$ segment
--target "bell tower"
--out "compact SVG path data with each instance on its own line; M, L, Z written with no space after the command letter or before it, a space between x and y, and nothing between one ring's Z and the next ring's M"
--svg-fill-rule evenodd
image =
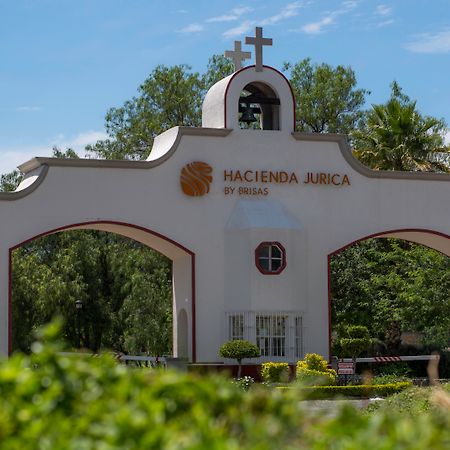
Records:
M236 71L231 75L221 80L210 88L205 97L202 110L202 127L213 128L228 128L245 131L255 130L293 132L295 128L295 100L290 84L284 75L276 69L263 65L263 46L272 46L272 39L263 37L262 28L257 27L255 31L255 37L245 37L245 43L255 46L255 65L242 67L242 62L251 56L251 52L242 52L241 41L235 41L235 49L231 51L225 51L225 56L232 58L235 66Z

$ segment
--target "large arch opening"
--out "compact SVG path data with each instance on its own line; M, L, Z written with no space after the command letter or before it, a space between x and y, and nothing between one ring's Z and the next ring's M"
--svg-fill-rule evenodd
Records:
M26 249L31 253L36 251L32 244L45 236L47 246L52 246L52 237L61 240L61 236L76 234L81 246L86 246L87 259L74 264L84 264L89 278L90 257L95 258L103 256L95 253L88 239L82 239L83 235L93 235L88 230L105 240L110 236L116 236L114 242L125 245L130 251L124 251L125 246L117 245L118 253L114 256L117 265L133 264L135 271L133 276L144 280L127 279L127 270L122 270L113 275L118 280L111 280L111 285L117 290L124 289L122 297L116 292L108 291L109 286L99 286L95 279L89 289L106 289L106 293L100 294L111 302L127 301L121 317L116 318L117 321L126 320L128 328L142 330L152 327L152 323L145 323L146 312L150 313L147 299L165 295L172 297L171 309L165 318L170 328L172 347L172 356L183 356L194 362L196 358L195 331L195 254L181 244L161 234L141 226L115 221L93 221L68 225L45 231L37 235L29 237L9 249L9 291L8 314L8 350L10 354L13 349L13 336L14 326L20 326L20 305L13 305L13 290L23 287L13 285L13 266L21 255L16 253ZM68 331L73 340L75 333L82 344L90 343L91 348L101 344L91 341L101 334L102 321L103 309L112 308L107 302L89 303L89 292L80 292L77 299L77 286L73 279L76 269L71 274L69 261L73 263L72 248L68 245L57 254L61 261L56 261L66 268L66 279L59 283L53 283L47 272L46 285L38 288L46 293L48 298L52 298L52 290L71 282L70 301L64 306L68 315L73 314ZM45 265L41 264L31 275L33 283L42 283L42 274L45 274ZM149 263L149 258L143 256L147 247L165 256ZM130 334L122 339L128 339L127 348L139 348L139 338ZM45 260L47 248L39 248L40 255L30 255L38 260ZM156 340L148 344L153 348L157 348L158 342L162 341L161 336L155 336ZM162 306L156 301L152 300L152 308ZM140 339L151 339L151 331ZM63 298L65 293L58 292L55 298ZM184 312L183 320L179 323L180 311ZM96 323L93 328L93 317L96 313ZM80 325L80 318L85 320ZM149 292L153 289L159 292Z
M371 334L379 343L370 351L379 355L417 354L448 346L450 337L450 300L448 296L450 289L450 236L436 231L419 229L404 229L381 232L360 238L330 253L328 258L329 314L329 339L330 355L334 355L333 343L345 325L366 325Z

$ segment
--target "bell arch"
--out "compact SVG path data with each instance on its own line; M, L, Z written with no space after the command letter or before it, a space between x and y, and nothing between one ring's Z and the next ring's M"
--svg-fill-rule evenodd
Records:
M417 228L407 228L403 229L396 229L379 232L360 237L335 250L328 254L327 262L328 272L328 353L331 358L332 323L331 316L332 307L331 282L331 260L333 256L358 243L373 238L396 238L422 245L436 250L449 257L450 257L450 235L439 231Z
M7 321L7 336L0 336L0 353L11 355L12 347L12 255L14 250L38 238L60 232L74 230L94 230L108 232L127 237L161 253L172 261L173 331L173 356L180 356L187 357L191 362L196 362L196 338L195 305L196 301L195 282L195 253L176 241L159 233L139 225L123 222L104 220L98 220L69 224L44 231L35 235L30 236L18 243L11 246L8 253L8 298L6 315ZM183 317L181 323L177 322L179 317ZM185 315L180 315L181 310Z
M261 130L280 130L280 100L275 90L270 86L263 82L255 81L246 85L242 91L248 95L241 95L238 104L238 112L241 113L239 121L249 124L258 121L254 114L259 114L259 126Z
M277 70L269 66L263 66L263 71L257 72L254 66L248 66L221 80L211 87L205 97L202 108L202 127L215 128L229 128L235 130L239 129L240 116L242 112L239 107L242 91L248 89L251 95L261 96L251 103L259 104L264 99L273 103L265 103L262 109L266 114L267 121L262 124L265 130L283 131L290 135L295 129L295 100L291 85L285 76Z

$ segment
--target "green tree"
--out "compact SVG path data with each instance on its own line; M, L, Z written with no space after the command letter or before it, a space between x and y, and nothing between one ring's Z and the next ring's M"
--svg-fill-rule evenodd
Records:
M323 133L350 133L364 116L362 109L366 97L370 92L364 89L357 89L356 75L351 68L340 65L334 68L327 63L317 64L312 64L309 57L295 64L285 63L284 70L290 70L290 81L297 102L296 111L297 131Z
M160 65L155 68L150 75L138 89L139 95L125 102L122 107L112 108L106 113L106 130L110 138L87 147L86 150L97 157L109 159L145 159L150 151L155 137L173 126L198 126L201 122L201 108L204 85L198 73L192 72L190 67L186 65L167 67Z
M124 324L123 339L123 348L126 353L135 354L143 354L161 356L171 352L172 313L172 300L171 268L168 260L155 252L149 252L147 248L140 247L130 250L120 257L122 263L115 269L131 275L123 286L123 291L126 295L119 315Z
M400 240L390 239L369 239L351 246L333 257L331 261L332 321L334 330L342 334L346 326L358 324L366 326L371 336L376 337L393 353L398 352L399 334L404 331L421 333L424 337L422 343L439 348L445 347L449 339L450 323L450 303L447 296L450 291L450 258L430 248Z
M20 171L19 170L15 170L11 172L6 174L1 175L0 182L0 191L3 192L11 192L15 190L17 188L21 181L23 177Z
M443 135L447 129L444 121L432 117L424 116L417 110L416 103L404 94L397 83L393 82L391 86L391 96L385 104L373 105L371 110L367 114L366 120L359 130L355 130L352 134L354 145L354 155L364 164L374 169L381 170L416 171L429 171L450 172L450 167L448 163L449 148L444 146Z
M255 358L260 356L260 351L258 347L254 344L248 341L244 340L232 340L225 343L220 347L219 352L219 356L224 357L222 358L236 359L238 364L238 369L237 378L240 379L241 377L242 365L242 359L249 358Z
M226 77L230 75L234 72L234 65L231 59L227 58L222 55L213 55L208 62L207 69L205 73L202 77L203 88L205 93L212 86L219 81Z

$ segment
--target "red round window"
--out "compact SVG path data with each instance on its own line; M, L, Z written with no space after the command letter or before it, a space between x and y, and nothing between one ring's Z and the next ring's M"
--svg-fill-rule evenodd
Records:
M283 246L278 242L261 242L255 250L255 262L256 266L261 273L267 275L273 275L280 274L286 266L286 252Z

